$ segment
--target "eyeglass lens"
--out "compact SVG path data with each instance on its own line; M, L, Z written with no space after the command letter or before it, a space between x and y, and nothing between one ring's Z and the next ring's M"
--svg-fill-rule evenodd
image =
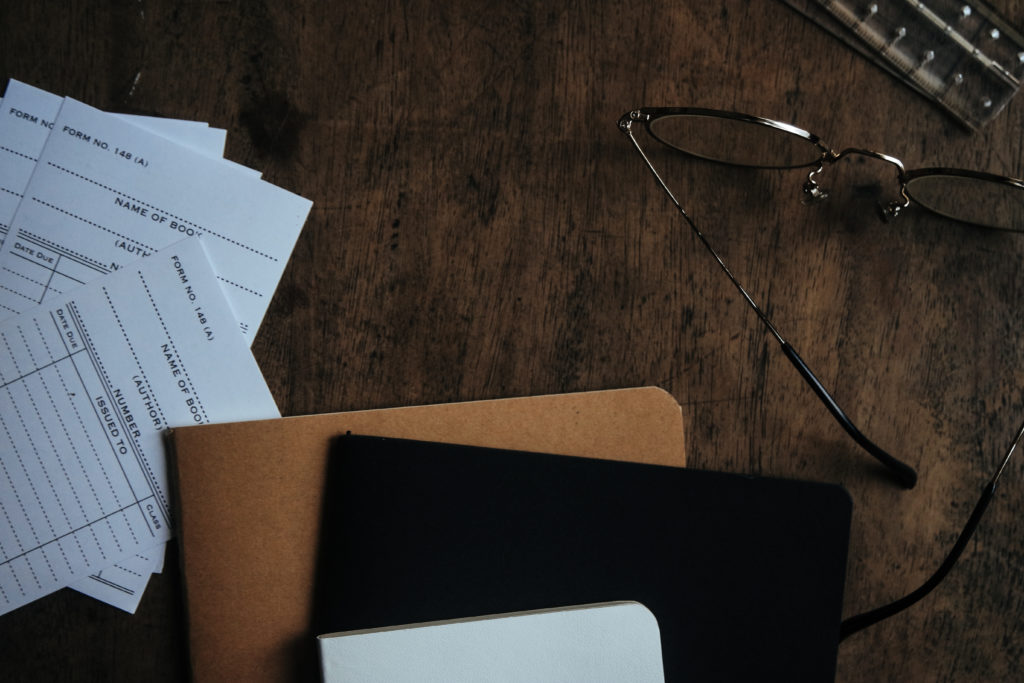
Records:
M912 199L930 210L947 217L987 227L1012 230L1024 230L1024 189L1014 184L959 174L936 172L910 177L905 188Z
M649 129L652 135L663 143L692 156L736 165L765 168L789 168L807 166L817 163L822 156L822 151L811 138L745 118L734 118L710 114L673 114L657 117L650 121Z

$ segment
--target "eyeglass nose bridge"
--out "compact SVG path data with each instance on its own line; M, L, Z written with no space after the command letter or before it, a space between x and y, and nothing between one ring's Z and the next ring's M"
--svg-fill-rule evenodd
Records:
M845 157L855 155L864 156L885 162L896 167L897 173L899 200L894 200L883 206L878 205L884 220L890 220L898 217L900 213L910 205L910 199L906 189L906 176L904 164L899 159L886 154L862 148L854 148L850 147L837 152L830 149L824 153L817 167L809 173L803 188L806 203L815 203L828 198L828 191L820 187L815 178L822 170L824 165L836 163Z

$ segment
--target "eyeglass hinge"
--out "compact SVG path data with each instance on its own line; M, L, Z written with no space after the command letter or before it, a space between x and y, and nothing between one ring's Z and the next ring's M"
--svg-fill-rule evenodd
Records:
M641 113L641 111L637 109L626 113L619 119L618 126L621 132L628 134L631 132L632 122L644 119L645 115Z

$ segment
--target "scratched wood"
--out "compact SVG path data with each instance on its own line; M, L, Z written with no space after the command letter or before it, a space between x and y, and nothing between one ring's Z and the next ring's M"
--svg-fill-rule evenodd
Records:
M876 161L850 160L825 172L833 197L821 206L800 203L801 172L743 171L656 154L670 183L734 271L863 430L878 443L917 467L922 479L912 492L894 487L836 425L677 218L614 123L625 110L646 104L726 108L788 121L817 133L834 147L869 147L900 157L910 166L959 166L1024 177L1024 100L1015 101L980 133L968 134L927 102L777 2L515 3L390 1L377 3L178 3L161 0L141 2L4 3L0 11L0 73L111 110L205 120L230 131L227 155L316 203L253 349L284 415L654 384L669 390L684 406L689 462L696 467L843 483L855 502L844 613L853 614L904 594L924 580L942 559L1024 415L1024 235L968 228L912 211L894 223L878 220L876 205L895 196L894 172ZM1017 456L965 557L938 591L908 612L851 638L841 646L836 680L1011 680L1024 664L1024 458ZM129 616L66 590L0 618L0 670L5 680L180 680L187 670L175 551L164 574L152 581L137 615ZM1024 1L994 2L1016 26L1024 26Z

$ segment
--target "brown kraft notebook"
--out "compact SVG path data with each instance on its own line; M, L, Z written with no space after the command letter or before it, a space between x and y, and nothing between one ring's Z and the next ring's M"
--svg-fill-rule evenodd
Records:
M667 392L655 387L374 410L178 428L170 433L171 469L177 479L178 509L177 528L186 598L192 672L195 681L290 681L316 674L314 634L310 633L314 577L327 458L331 439L345 432L607 459L630 457L638 462L682 466L685 462L681 408Z

